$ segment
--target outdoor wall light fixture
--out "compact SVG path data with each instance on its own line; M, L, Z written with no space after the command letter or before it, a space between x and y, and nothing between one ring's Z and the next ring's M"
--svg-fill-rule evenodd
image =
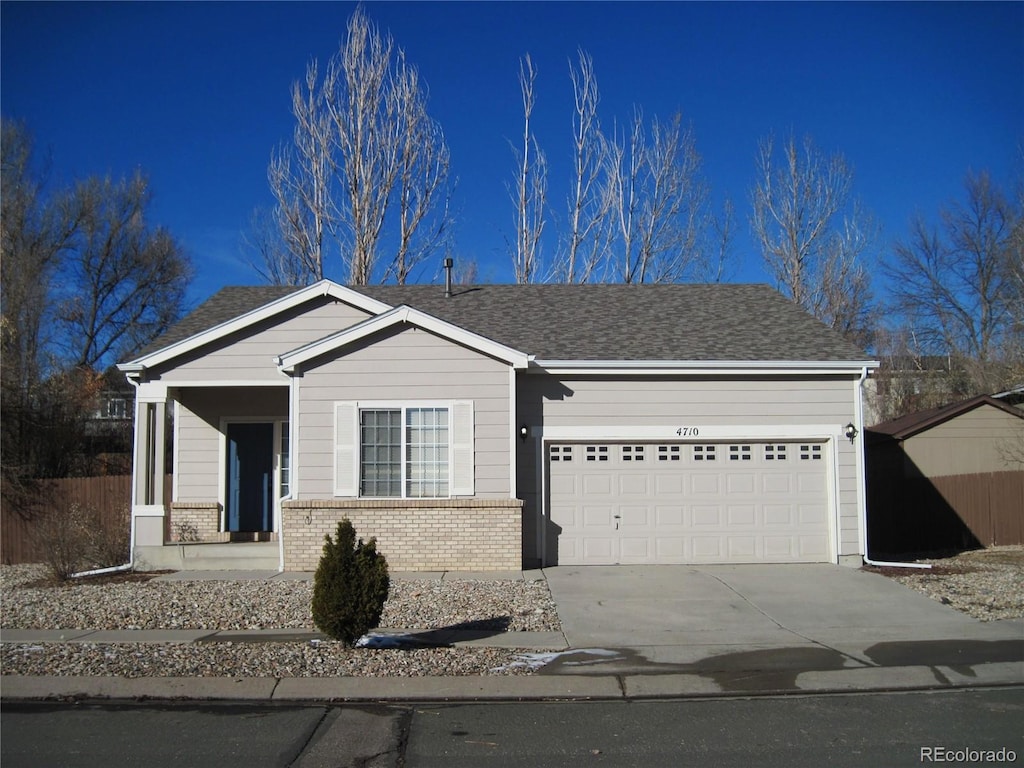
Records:
M859 432L855 425L851 422L846 425L845 430L845 435L852 443L859 433Z
M519 429L519 435L524 442L528 436L528 428L526 424L522 424Z

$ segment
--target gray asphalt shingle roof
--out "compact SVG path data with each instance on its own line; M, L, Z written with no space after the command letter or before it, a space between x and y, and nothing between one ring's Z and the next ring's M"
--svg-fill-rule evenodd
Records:
M834 361L861 361L867 359L865 353L768 286L747 284L589 285L519 285L457 286L451 298L445 298L443 286L431 285L355 287L356 291L393 306L405 304L542 360ZM289 294L296 289L272 286L223 288L146 349L146 354L184 339Z

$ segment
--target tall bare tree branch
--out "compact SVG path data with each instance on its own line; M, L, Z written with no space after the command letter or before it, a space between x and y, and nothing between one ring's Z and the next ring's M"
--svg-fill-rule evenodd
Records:
M852 172L841 154L822 156L808 136L799 147L792 135L781 148L782 164L777 166L775 141L771 136L760 142L757 160L757 181L753 190L752 230L761 248L766 267L784 293L824 322L849 335L853 341L865 344L871 301L869 258L874 245L875 228L859 207L851 204Z
M514 184L509 190L516 209L516 239L513 255L514 278L517 283L530 283L538 279L540 270L540 240L545 224L547 184L547 162L534 134L531 119L535 104L535 81L537 72L528 53L521 59L519 77L524 117L524 121L521 147L513 146L517 168Z
M280 265L265 265L264 275L298 275L306 282L319 279L329 272L329 260L336 250L347 283L359 285L381 278L405 282L412 268L432 251L441 248L451 224L448 202L449 153L442 130L426 111L426 86L389 35L381 32L359 6L348 21L346 38L321 74L316 61L308 64L304 86L297 83L292 88L292 106L296 122L291 144L274 152L267 174L276 200L275 216L283 245L300 266L283 270ZM259 252L276 254L265 239L256 245Z
M574 97L573 128L573 184L568 200L568 225L556 272L557 278L566 282L588 282L595 274L606 257L609 244L609 196L601 194L600 175L604 167L607 143L601 134L597 114L599 92L591 56L581 49L578 53L578 65L569 65Z

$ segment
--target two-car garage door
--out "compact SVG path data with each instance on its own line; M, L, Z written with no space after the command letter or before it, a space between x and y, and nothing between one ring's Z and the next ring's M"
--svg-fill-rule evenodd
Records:
M557 539L558 564L825 562L831 560L827 494L826 445L812 442L734 442L730 443L553 443L548 445L550 519Z

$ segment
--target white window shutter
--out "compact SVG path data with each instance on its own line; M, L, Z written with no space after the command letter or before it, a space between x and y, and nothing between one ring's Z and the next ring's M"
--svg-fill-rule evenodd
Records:
M334 433L334 496L353 497L358 495L357 447L358 408L356 402L336 402L335 406Z
M473 496L475 492L474 422L473 401L457 401L452 404L452 446L451 487L450 492L452 496Z

